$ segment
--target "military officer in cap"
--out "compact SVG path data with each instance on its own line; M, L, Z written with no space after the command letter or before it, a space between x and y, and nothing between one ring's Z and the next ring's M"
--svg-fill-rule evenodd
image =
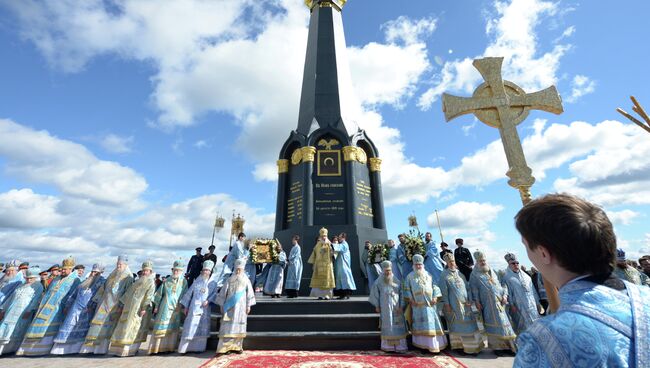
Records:
M191 285L196 278L198 277L201 272L203 262L202 247L195 248L196 254L191 257L188 263L186 272L185 276L189 285Z

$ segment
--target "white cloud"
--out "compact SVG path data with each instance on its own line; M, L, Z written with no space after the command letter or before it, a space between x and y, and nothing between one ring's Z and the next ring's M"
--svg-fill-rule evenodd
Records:
M132 148L134 141L134 136L124 137L113 134L108 134L102 139L100 143L103 148L109 152L114 153L121 154L128 153L132 152Z
M14 189L0 194L0 239L3 258L17 258L46 266L54 263L71 254L85 264L100 261L111 265L119 253L128 253L136 263L151 258L160 267L169 265L178 257L187 259L197 245L209 246L215 214L220 213L225 217L235 209L246 218L246 229L254 229L257 233L266 237L271 236L274 225L274 214L255 208L226 194L207 195L167 205L156 205L145 202L141 197L146 188L146 181L140 174L127 167L99 160L83 145L55 137L44 131L36 131L7 120L0 120L0 153L9 175L28 177L33 183L46 188L53 187L60 192L56 195L37 194L32 188ZM216 235L217 252L221 255L227 253L229 228ZM125 191L124 184L138 189L125 193L110 193L114 191ZM114 171L96 170L93 166L105 167Z
M554 181L554 188L558 191L566 191L585 197L604 206L609 206L631 204L650 204L650 162L646 159L650 153L650 146L647 141L647 133L632 124L626 124L616 121L605 121L593 126L583 123L583 129L573 132L572 136L576 139L581 139L578 144L587 143L591 148L588 155L571 163L568 168L572 176L567 178L559 178Z
M421 43L408 44L404 46L399 46L395 44L380 44L372 42L360 48L352 47L348 49L348 55L355 91L363 103L367 105L388 104L397 107L402 107L407 99L415 93L416 85L423 73L429 69L430 63L427 57L427 50L425 44Z
M194 147L198 149L201 149L209 147L209 144L204 140L199 140L194 143Z
M231 114L242 129L236 143L256 164L255 179L276 180L275 162L268 159L275 156L288 134L296 125L309 14L300 0L282 0L270 3L234 0L215 3L200 1L190 1L159 6L132 0L116 3L110 12L100 0L86 2L82 7L70 0L56 3L23 2L10 4L21 23L20 30L26 38L34 43L53 66L69 71L78 71L96 55L115 54L125 59L133 59L153 63L156 69L152 99L160 112L156 125L167 130L194 124L196 117L209 111L219 111ZM414 92L416 85L430 66L425 45L421 40L435 30L436 20L432 18L412 19L401 17L382 26L387 42L350 47L348 52L354 87L361 103L371 109L380 104L388 104L400 108ZM403 170L417 174L436 173L440 170L421 167L410 162L403 153L403 146L397 130L386 126L379 114L366 110L358 120L383 153L391 152L391 157L385 157L384 174L388 179L387 193L398 193L397 173ZM394 203L430 198L431 194L424 191L428 184L421 189L410 185L415 194L400 193L398 198L387 200ZM174 151L182 154L180 142L175 142ZM434 182L424 177L423 182Z
M146 180L134 171L115 162L101 160L96 157L82 145L54 137L46 131L37 131L8 120L0 119L0 154L6 158L5 172L31 181L54 185L60 191L69 196L108 205L121 206L136 206L139 195L147 189Z
M574 33L575 35L576 27L574 26L569 26L571 27L567 27L564 31L554 42L557 43L562 40L569 37L573 36Z
M493 267L502 268L506 265L503 259L504 251L495 249L494 243L498 240L497 235L490 228L492 222L496 220L504 207L499 204L459 201L439 211L439 215L444 238L445 238L451 249L455 249L454 238L463 238L465 247L469 249L472 253L477 250L483 251L486 255L490 263ZM437 228L437 222L435 213L431 213L427 218L427 222L428 226ZM521 253L521 249L516 249L517 253Z
M5 193L0 193L0 228L45 228L59 225L63 222L63 217L58 211L60 200L53 196L35 194L31 189L13 189Z
M473 59L483 57L500 56L504 57L503 73L504 79L512 81L527 91L534 91L556 84L560 58L572 47L567 44L562 45L558 44L554 45L549 52L540 53L540 46L535 30L545 16L555 15L558 10L558 3L540 0L513 0L509 2L495 1L496 17L487 20L486 33L491 40L482 55L446 62L440 72L434 79L434 86L430 88L420 97L418 105L424 110L428 110L444 91L452 91L470 93L481 83L481 76L472 65Z
M260 181L276 181L278 177L278 171L276 163L262 163L256 165L253 173L255 180Z
M194 124L196 117L210 110L230 113L242 130L235 145L246 152L255 164L254 176L255 180L276 180L275 156L290 130L295 129L307 32L308 14L299 0L281 0L271 3L233 0L215 4L209 2L189 1L160 7L132 0L125 0L109 11L97 0L80 6L72 1L52 3L24 2L9 5L21 21L21 32L41 50L51 64L69 71L78 71L96 55L116 54L123 58L151 62L155 67L153 100L159 111L158 127L170 129ZM382 175L386 205L418 201L422 202L463 185L483 186L502 178L507 168L500 143L495 141L462 160L459 166L450 170L416 165L405 153L399 130L388 126L381 115L372 110L378 105L387 104L399 108L412 96L418 83L431 66L423 39L436 29L436 18L412 19L401 17L383 25L386 44L373 42L348 49L354 87L366 111L360 111L358 121L377 145L383 160ZM508 59L504 73L525 88L539 88L555 82L559 60L569 46L558 45L542 54L534 31L543 17L555 14L558 8L557 3L533 0L515 0L510 3L496 2L496 15L488 21L487 32L492 40L483 55L505 55ZM420 104L429 106L443 90L472 90L480 78L469 58L444 63L437 85L421 96ZM534 166L538 179L543 178L545 170L566 162L540 153L541 168ZM173 149L182 154L180 137ZM179 23L178 19L193 19ZM533 153L531 162L538 160Z
M405 16L401 16L396 19L389 21L383 24L381 28L384 30L386 38L389 43L402 43L407 44L421 43L422 38L428 36L435 31L438 20L432 17L417 19L419 20L413 20Z
M566 100L567 102L572 103L577 101L581 97L587 94L595 92L596 82L592 80L588 77L583 75L576 75L573 79L572 83L572 87L571 94Z
M473 202L459 201L443 209L438 212L444 232L456 236L460 236L464 234L474 234L481 233L489 229L489 224L495 220L500 212L503 210L503 206L498 204ZM437 227L437 221L434 212L427 217L427 222L430 227Z
M619 211L606 211L610 221L614 224L626 225L630 225L635 218L639 217L642 213L627 209Z

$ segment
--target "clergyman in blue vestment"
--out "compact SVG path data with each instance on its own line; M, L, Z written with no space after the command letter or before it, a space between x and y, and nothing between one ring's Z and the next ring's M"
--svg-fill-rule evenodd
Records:
M55 355L74 354L79 353L85 340L86 335L88 331L98 303L93 299L96 294L103 286L106 280L102 275L104 269L103 265L95 264L87 278L83 280L68 300L68 304L64 308L66 315L64 322L54 339L54 345L50 353Z
M186 291L180 301L184 309L185 319L183 326L183 331L179 345L178 352L183 354L189 352L202 352L206 350L207 340L210 336L210 329L211 315L210 300L213 300L216 294L216 278L209 277L215 264L211 260L203 261L201 272L192 285Z
M65 315L63 310L68 300L79 284L78 274L72 270L75 264L74 258L68 258L63 261L60 275L53 279L42 298L35 316L30 325L23 341L16 354L19 355L36 356L49 354L54 343L53 340L59 329L64 319Z
M509 311L514 329L517 334L521 333L535 321L541 317L540 315L543 311L538 295L534 287L531 277L525 272L520 269L519 262L513 253L509 253L504 256L508 263L503 282L507 287L509 299Z
M438 284L440 288L442 296L440 301L447 324L449 335L451 348L461 350L465 353L470 354L477 354L483 349L487 347L487 342L485 337L479 328L474 314L471 308L472 303L468 291L468 283L464 276L459 270L455 262L455 258L453 252L448 252L443 256L448 266L442 273Z
M516 353L517 350L515 342L516 336L511 324L506 310L508 303L508 293L507 288L502 286L495 271L489 265L483 251L476 251L474 255L477 265L472 269L469 282L471 298L478 310L480 310L488 340L488 347L493 350L498 354L502 352L509 354Z
M356 288L351 268L351 256L349 246L346 240L346 234L342 232L339 236L339 243L332 243L332 245L336 259L334 267L335 277L335 289L339 291L339 299L349 298L349 296Z
M44 289L42 283L38 281L40 270L37 266L28 268L25 284L20 285L0 306L0 355L12 353L16 351L20 345L33 316L37 309Z
M440 276L444 268L442 261L439 257L435 241L432 240L432 235L429 231L425 235L425 242L424 246L425 250L424 261L424 266L427 271L432 277L434 283L437 284L440 278Z
M300 288L303 266L301 254L301 247L299 244L300 238L298 235L294 235L292 239L292 247L289 254L286 280L285 284L285 288L288 298L294 298L298 296L298 291Z
M381 339L381 350L386 351L405 352L408 348L406 341L406 337L408 333L402 307L402 294L400 281L393 277L392 270L392 263L387 260L381 263L383 274L373 285L370 291L369 302L374 306L377 313L380 313Z

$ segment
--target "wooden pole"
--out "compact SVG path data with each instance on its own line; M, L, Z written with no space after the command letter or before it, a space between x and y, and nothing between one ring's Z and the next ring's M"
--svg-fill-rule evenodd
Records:
M622 109L618 108L615 110L627 118L631 121L645 130L650 134L650 118L634 96L629 96L633 103L633 107L632 108L635 112L641 116L641 118L645 120L646 124L645 124L633 116Z
M435 213L437 221L438 229L439 227L439 233L441 241L441 243L444 242L443 237L443 233L442 233L440 221L437 209L436 208Z

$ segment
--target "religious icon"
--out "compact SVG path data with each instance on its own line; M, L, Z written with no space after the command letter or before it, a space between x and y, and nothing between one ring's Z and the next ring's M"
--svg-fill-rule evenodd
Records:
M341 150L318 150L317 153L317 176L341 176Z
M410 227L418 227L417 218L414 214L413 214L408 217L409 228Z

